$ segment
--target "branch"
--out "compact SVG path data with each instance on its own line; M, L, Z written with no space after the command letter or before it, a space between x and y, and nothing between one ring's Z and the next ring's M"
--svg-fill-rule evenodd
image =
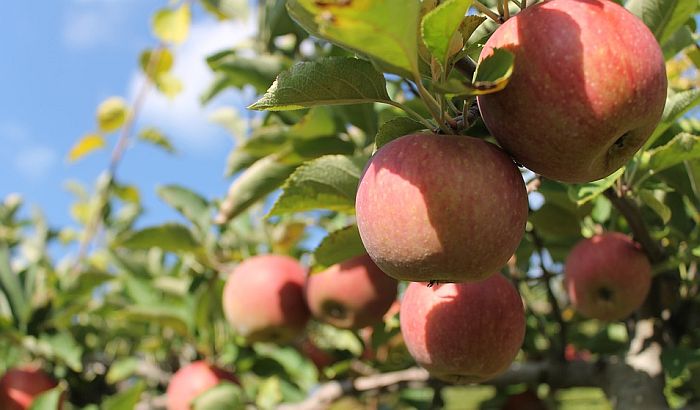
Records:
M657 264L665 260L666 256L664 251L660 244L653 239L650 234L648 229L645 224L639 208L631 199L623 195L619 195L613 188L609 188L603 193L612 203L619 212L624 216L628 223L633 234L635 240L639 242L648 256L652 264Z

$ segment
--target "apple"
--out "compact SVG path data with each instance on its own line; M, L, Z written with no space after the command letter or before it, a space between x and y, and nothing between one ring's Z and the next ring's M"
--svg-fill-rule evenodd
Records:
M303 290L306 275L305 268L297 261L291 257L278 255L259 255L247 259L235 268L226 281L223 293L223 307L226 318L238 334L243 336L249 343L261 341L284 343L292 340L302 333L310 316L304 297Z
M627 236L618 232L608 232L579 242L571 251L566 260L565 267L564 284L573 307L584 316L606 321L620 320L627 317L642 305L650 289L652 279L650 262L640 246Z
M230 372L203 361L196 361L181 368L173 375L168 385L166 393L168 410L191 410L192 402L200 395L222 382L228 382L239 384L238 378Z
M513 74L504 91L477 97L482 117L487 127L502 147L527 168L550 179L573 183L583 183L606 177L625 164L646 141L655 128L662 114L666 100L667 82L663 54L654 36L641 20L613 1L589 0L552 0L533 5L508 20L495 31L482 50L480 60L492 54L495 48L506 49L515 55Z
M362 241L369 255L383 272L399 280L457 282L483 279L502 267L515 251L523 235L528 211L526 188L519 170L507 155L495 145L472 137L429 134L414 134L401 137L381 147L370 160L360 180L356 200L357 223Z
M418 364L428 370L434 377L453 383L477 383L493 378L507 369L517 354L523 342L525 331L525 317L522 301L514 286L502 274L495 274L484 280L473 282L439 284L432 286L417 282L409 283L401 303L400 322L402 334L408 351Z
M397 291L397 281L383 273L366 253L334 265L323 271L309 276L306 285L306 299L311 312L318 319L339 328L352 329L357 329L382 322L384 315L396 299Z
M55 380L38 367L29 366L9 369L0 380L0 409L5 410L24 410L29 408L36 397L49 390L55 388L58 384Z

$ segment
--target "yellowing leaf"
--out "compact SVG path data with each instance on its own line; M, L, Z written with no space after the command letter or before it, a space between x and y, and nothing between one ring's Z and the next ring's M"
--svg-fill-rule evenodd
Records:
M154 34L162 41L168 43L174 43L178 44L184 41L188 36L191 23L191 11L188 3L185 3L177 9L164 8L156 12L152 21L152 26Z
M128 112L128 108L125 100L119 97L110 97L101 103L98 107L96 117L97 115L97 120L100 131L108 133L115 131L121 127L126 120Z
M174 57L170 50L166 48L159 48L154 50L148 49L142 52L140 56L140 64L142 71L151 78L163 73L169 72L173 65L174 61Z
M167 97L171 99L178 95L183 89L183 85L181 81L176 77L169 72L160 73L156 78L155 81L156 86L160 92L164 94Z
M103 136L99 134L88 134L81 138L73 147L70 151L68 155L69 161L73 162L92 152L105 146L105 141Z

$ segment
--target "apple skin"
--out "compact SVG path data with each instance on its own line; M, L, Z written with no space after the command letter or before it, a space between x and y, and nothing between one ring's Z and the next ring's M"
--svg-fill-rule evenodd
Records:
M51 377L38 367L28 366L10 369L6 372L0 380L0 409L5 410L24 410L29 408L36 397L45 392L57 386L57 382Z
M269 342L286 343L298 337L304 330L310 314L304 298L303 289L306 276L305 268L297 261L291 257L279 255L258 255L245 260L233 270L226 282L223 293L223 305L225 316L234 329L250 343L262 341Z
M172 376L166 392L168 410L191 410L191 404L198 396L222 382L227 381L236 384L240 384L238 378L231 373L223 369L219 368L204 361L195 361L181 368Z
M379 269L369 256L364 254L334 265L323 271L309 276L306 285L306 299L313 316L322 321L339 328L350 329L357 329L376 324L382 322L384 315L396 299L397 291L397 281L387 275Z
M487 127L500 144L516 161L537 173L551 179L572 183L588 182L608 176L627 162L651 135L663 112L668 88L663 54L654 36L638 18L612 1L590 0L553 0L532 5L500 26L484 46L479 60L491 54L494 48L503 48L515 54L513 74L504 90L477 98L482 117Z
M564 282L569 298L575 310L587 317L607 321L614 321L626 318L642 305L650 289L652 279L650 262L640 246L627 236L618 232L608 232L579 242L571 251L566 260Z
M458 282L483 279L502 267L515 251L523 235L528 211L526 188L519 170L507 155L493 144L471 137L428 134L414 134L401 137L380 148L370 160L360 180L356 200L357 223L362 241L368 253L381 270L398 280L423 281Z
M516 356L523 342L525 331L525 318L522 300L514 287L505 277L497 273L482 281L472 282L439 284L429 287L424 283L412 282L407 288L401 303L400 322L402 334L408 351L418 364L428 370L434 377L453 383L477 383L493 378L507 369Z

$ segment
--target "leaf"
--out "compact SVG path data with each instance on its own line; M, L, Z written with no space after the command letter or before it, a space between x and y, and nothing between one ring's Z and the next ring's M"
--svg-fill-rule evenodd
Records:
M183 42L188 36L191 23L191 12L189 2L184 2L181 6L176 9L164 8L157 11L153 17L152 22L152 28L155 35L158 39L166 43L173 43L178 44Z
M700 137L685 133L680 133L665 145L643 153L641 162L637 171L638 176L634 184L639 184L647 178L673 166L683 162L700 158Z
M16 323L24 325L28 319L29 307L23 291L22 285L19 278L12 270L10 262L10 252L6 245L0 242L0 289L5 295L12 311Z
M215 219L215 223L220 224L224 224L245 210L254 203L279 187L289 175L293 172L297 165L292 165L281 163L276 155L269 155L257 161L243 172L231 185L225 199L219 208L219 212Z
M321 244L315 249L314 254L316 264L322 267L327 267L332 265L366 253L364 246L360 237L357 225L352 225L332 232L322 240Z
M143 393L147 387L145 381L139 381L129 388L107 398L101 403L100 410L130 410L135 409L140 400Z
M97 121L100 131L108 133L115 131L123 126L126 120L128 113L128 107L126 101L120 97L110 97L104 101L98 106L96 114Z
M74 162L80 159L86 155L94 151L105 147L106 142L103 136L99 134L87 134L80 139L71 149L68 155L68 159L70 162Z
M183 89L183 85L181 80L169 72L165 72L158 75L155 79L155 84L157 89L168 98L171 99L177 96Z
M355 197L360 177L367 157L352 157L336 155L329 155L314 160L304 164L295 170L285 182L282 193L270 210L268 216L281 215L287 213L307 211L317 209L326 209L344 212L354 212Z
M290 16L309 33L341 46L358 52L379 62L393 73L415 78L418 74L417 37L420 6L419 0L355 0L351 1L343 0L328 1L306 0L288 0L287 6ZM401 22L393 25L389 22Z
M200 2L202 6L220 20L233 19L245 19L248 15L248 6L246 0L201 0Z
M146 250L155 247L171 252L192 252L197 250L200 246L188 228L182 225L172 223L150 227L132 233L123 239L118 241L118 245L132 249L142 249Z
M139 191L137 187L132 185L122 185L115 182L112 186L112 191L115 196L123 201L128 202L135 204L140 204L140 195Z
M223 409L240 410L245 409L245 402L243 390L238 385L228 382L222 382L208 389L204 392L198 395L193 401L191 406L193 410L214 410Z
M375 146L377 150L391 141L400 137L413 133L413 132L425 129L425 126L421 123L407 117L396 117L382 124L379 129L375 137Z
M614 184L617 179L624 173L625 168L623 167L606 178L584 184L572 184L569 188L569 197L580 206L594 199Z
M241 56L234 50L227 50L208 57L207 62L211 69L217 73L222 87L218 90L211 88L202 98L203 102L208 102L222 90L228 87L242 88L247 85L252 85L260 93L264 93L280 72L288 68L290 64L288 59L282 57L277 55L269 55L265 54L252 57Z
M459 96L469 96L489 94L497 92L505 88L513 72L514 55L510 52L504 49L494 49L493 53L482 60L477 67L471 84L463 82L455 78L449 79L445 82L436 84L436 88L444 93Z
M158 324L172 329L182 336L188 335L189 329L188 318L182 310L165 304L151 306L135 305L126 306L119 313L124 315L125 319L131 322L135 322L153 324Z
M451 56L450 49L450 45L453 38L464 19L465 15L473 0L447 0L425 15L421 23L421 36L426 46L434 58L445 68L448 60Z
M157 188L157 193L160 198L179 212L189 220L201 228L205 228L208 224L210 210L208 202L200 195L184 187L176 185L167 185Z
M300 120L289 129L288 136L301 139L312 139L320 137L330 136L336 134L336 126L331 109L326 106L314 107Z
M171 51L167 48L159 48L155 49L148 49L142 52L139 59L141 69L147 76L153 80L159 75L170 71L173 66L174 61L174 57Z
M667 99L663 114L660 122L648 140L645 144L645 148L649 147L675 122L688 111L696 106L700 103L700 89L693 89L676 93L670 93Z
M164 135L161 131L156 128L152 127L148 127L143 129L138 135L138 139L142 141L147 142L156 146L164 150L169 153L175 153L176 151L174 147L171 143L167 136Z
M106 377L106 381L111 384L114 384L124 380L130 377L135 373L139 366L140 360L134 357L126 357L124 358L118 358L110 364Z
M273 111L292 110L321 105L352 104L371 102L390 102L386 89L386 83L384 77L368 61L347 57L327 57L315 61L297 63L288 70L281 73L262 98L248 108L256 110L268 110Z
M61 404L63 392L63 386L58 386L56 387L45 391L35 397L31 402L31 404L28 408L28 410L55 410L61 407L60 403Z
M40 343L44 343L49 347L53 357L59 359L74 371L79 372L83 370L82 360L83 348L69 333L63 332L52 335L42 334L39 339Z
M631 0L627 2L626 7L634 14L641 18L657 39L660 44L664 44L696 11L698 4L697 0Z
M662 202L654 195L653 191L647 190L639 190L638 193L643 202L653 210L661 219L664 224L666 224L670 221L671 215L671 209Z
M487 17L475 15L466 15L459 26L459 30L462 36L465 45L469 39L474 32L483 22L487 20Z

